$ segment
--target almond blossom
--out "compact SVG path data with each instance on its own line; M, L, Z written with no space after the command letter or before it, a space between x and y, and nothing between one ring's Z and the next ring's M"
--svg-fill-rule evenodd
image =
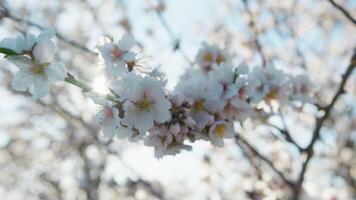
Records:
M209 133L208 133L210 141L212 144L220 147L224 146L224 142L223 139L226 138L233 138L234 136L233 124L228 122L221 120L216 122L209 128Z
M137 55L133 52L131 50L135 43L134 36L130 34L124 34L122 37L116 44L111 42L102 45L98 45L97 48L99 49L100 53L103 58L105 62L105 71L107 76L111 78L113 78L123 74L129 71L131 71L135 61L135 56Z
M95 118L100 123L104 137L112 139L116 136L121 139L127 138L131 141L143 141L145 145L154 147L155 155L158 159L165 155L174 155L184 150L191 150L191 146L186 145L184 141L194 142L198 140L210 141L213 146L224 147L224 139L233 138L236 134L233 126L236 121L242 123L248 119L254 121L271 116L273 112L266 111L259 106L271 106L276 101L278 106L286 106L294 101L313 102L313 92L310 80L306 75L291 76L273 66L261 67L254 67L251 72L246 64L241 64L235 67L230 54L215 45L203 44L196 57L196 63L182 75L173 91L169 91L165 88L167 81L165 75L156 68L151 71L140 71L133 68L136 54L130 50L134 44L134 37L126 33L116 45L112 42L97 46L105 62L105 70L108 77L108 89L111 93L106 96L101 96L89 87L83 88L83 83L75 84L77 80L73 82L66 79L67 74L63 64L54 60L56 47L51 37L55 34L48 30L38 36L29 35L24 39L19 37L14 39L6 38L0 42L0 47L13 50L5 57L20 69L13 79L13 88L22 91L29 90L35 98L44 97L49 91L50 84L55 81L66 81L82 88L93 101L101 107Z
M127 95L127 99L123 102L123 109L125 112L124 118L122 120L123 124L124 124L130 128L138 129L141 134L143 134L154 126L154 122L163 123L171 119L170 111L171 103L167 99L164 92L162 83L158 80L154 78L148 76L144 77L138 76L136 80L137 84L132 87L129 91Z
M8 60L17 66L19 70L14 77L12 84L13 89L20 91L24 91L29 90L35 99L41 98L45 96L49 93L49 87L52 82L61 81L65 79L67 73L63 63L54 61L55 45L51 38L55 33L50 29L45 31L36 37L30 34L26 35L26 39L19 38L13 39L6 38L0 42L0 46L11 49L18 53L18 55L13 55L8 57Z

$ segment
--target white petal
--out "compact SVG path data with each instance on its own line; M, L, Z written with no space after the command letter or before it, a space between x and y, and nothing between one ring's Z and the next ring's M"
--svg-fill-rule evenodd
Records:
M14 64L20 69L26 71L27 71L31 68L32 62L30 59L24 56L11 56L11 57L7 59Z
M130 50L133 46L135 42L134 36L130 34L124 34L118 43L118 47L122 50L126 51Z
M210 132L209 135L209 137L211 144L219 147L223 147L224 146L224 142L222 138L217 137L215 133L214 132Z
M37 98L41 98L45 96L49 93L49 88L50 84L45 79L36 77L34 80L33 89L33 93L32 93L34 98L39 99Z
M107 119L103 121L103 123L102 130L105 137L110 139L114 137L117 132L117 125L113 119Z
M20 52L17 48L16 42L16 38L5 38L1 40L0 43L0 47L10 49L18 53Z
M32 85L33 79L32 75L24 71L20 70L14 77L12 81L12 88L18 91L24 91Z
M237 69L237 73L240 74L247 74L249 71L249 69L247 65L245 64L240 64Z
M126 138L131 135L131 132L133 132L129 129L122 127L120 127L117 134L116 135L118 139L122 139Z
M128 62L131 62L135 60L136 53L130 51L128 52L127 52L124 54L122 59Z
M31 50L34 44L38 41L36 37L35 36L31 34L27 34L26 37L26 49L24 50Z
M46 68L46 73L48 77L48 78L59 81L63 81L65 78L67 74L67 71L63 63L59 62L57 62L52 64Z
M16 38L16 48L17 52L21 52L25 50L30 50L31 47L28 47L27 42L26 40L19 36Z
M48 63L52 62L54 58L55 49L55 45L52 40L47 39L46 40L42 40L38 42L35 46L33 50L33 54L35 58L38 63Z
M52 27L48 28L43 31L42 32L38 37L40 39L51 39L56 33L56 29Z
M171 108L171 104L168 100L164 99L163 100L156 102L155 101L154 108L154 120L157 122L162 123L167 121L171 119L171 115L169 109Z

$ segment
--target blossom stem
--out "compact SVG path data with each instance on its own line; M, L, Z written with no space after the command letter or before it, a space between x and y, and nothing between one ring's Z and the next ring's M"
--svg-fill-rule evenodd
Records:
M63 80L66 82L76 86L82 89L83 92L88 92L92 91L92 88L84 83L83 83L75 78L72 74L68 73L67 72L67 77ZM106 95L105 97L106 99L115 103L119 103L119 102L115 96L110 95Z

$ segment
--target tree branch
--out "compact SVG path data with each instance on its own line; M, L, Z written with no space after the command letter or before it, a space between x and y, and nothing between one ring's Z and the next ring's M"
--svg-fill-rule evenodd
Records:
M41 30L43 30L46 28L43 26L26 19L21 18L11 14L8 9L4 5L0 3L0 6L2 10L0 10L0 19L3 18L7 18L13 21L26 24L26 25L35 27ZM57 38L66 43L78 49L90 54L95 55L97 54L88 48L83 45L76 42L77 41L70 40L66 38L61 34L57 32L56 33Z
M264 54L261 43L260 42L258 38L259 33L255 22L253 14L250 9L249 5L248 0L242 0L244 7L250 19L249 20L248 25L250 28L253 34L253 41L255 44L256 48L260 55L262 63L262 66L265 67L267 63L267 59Z
M354 19L350 13L348 11L338 4L333 0L328 0L333 6L341 12L342 12L343 15L351 22L355 25L356 25L356 19Z
M320 137L320 132L324 122L328 117L329 116L332 109L336 102L343 93L345 93L344 88L345 85L348 79L351 75L353 70L355 69L356 63L356 49L355 49L349 65L347 69L343 75L342 76L342 80L337 91L331 101L330 104L323 109L325 114L321 118L317 118L316 120L316 124L314 129L312 138L310 144L306 147L305 151L307 155L305 162L303 163L301 171L293 192L294 192L294 200L298 200L300 195L301 190L307 169L311 159L312 158L314 153L313 150L314 145Z
M294 185L293 181L289 180L281 171L276 168L273 162L264 156L260 153L246 140L239 135L236 135L235 138L235 142L238 144L242 144L245 146L254 154L260 159L264 161L281 179L289 186L293 188L294 186Z
M173 47L173 51L179 51L183 57L188 63L192 64L192 63L189 58L183 50L182 51L181 44L181 39L177 38L174 34L172 29L171 28L168 24L160 10L159 11L156 7L154 10L159 19L159 20L164 28L171 39L174 46Z

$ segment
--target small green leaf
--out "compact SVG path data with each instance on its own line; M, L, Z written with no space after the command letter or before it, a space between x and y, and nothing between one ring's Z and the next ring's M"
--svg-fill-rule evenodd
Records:
M17 52L14 51L10 49L6 48L0 47L0 53L2 53L6 55L7 58L7 56L18 55Z

